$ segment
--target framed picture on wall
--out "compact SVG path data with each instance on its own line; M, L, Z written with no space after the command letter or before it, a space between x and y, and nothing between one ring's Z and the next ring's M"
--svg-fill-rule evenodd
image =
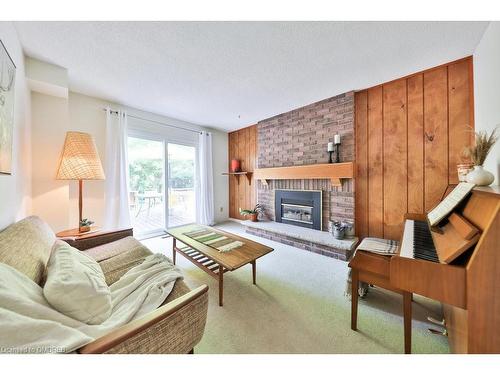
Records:
M0 174L12 174L12 151L14 114L15 86L16 66L8 53L2 41L0 39Z

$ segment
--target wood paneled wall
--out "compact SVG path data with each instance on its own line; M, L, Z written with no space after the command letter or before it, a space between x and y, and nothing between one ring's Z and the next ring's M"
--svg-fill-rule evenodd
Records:
M248 127L229 133L228 137L229 151L229 157L228 172L230 169L230 163L232 159L240 159L242 171L246 171L253 172L256 166L257 154L257 125ZM229 218L245 219L239 213L240 208L245 209L249 209L254 207L256 203L256 184L253 178L249 181L246 176L228 176L229 180Z
M355 93L355 134L357 171L355 191L356 232L361 237L367 236L400 239L404 213L424 213L433 208L441 198L447 186L458 182L456 167L463 147L470 144L474 137L470 127L474 127L473 105L472 56L457 61Z

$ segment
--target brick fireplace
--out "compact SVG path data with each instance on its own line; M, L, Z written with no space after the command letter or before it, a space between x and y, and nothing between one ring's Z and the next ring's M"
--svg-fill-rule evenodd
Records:
M258 162L258 168L268 168L319 164L328 162L327 143L333 141L335 134L341 134L340 158L341 162L354 160L354 93L350 92L326 99L262 121L257 124ZM343 179L341 187L333 187L330 181L325 179L305 179L303 180L270 180L267 185L261 181L257 181L257 201L263 205L266 211L266 215L269 220L275 220L275 196L276 190L313 190L322 192L322 231L328 231L328 220L340 220L354 223L354 192L352 179ZM335 248L332 253L323 254L343 259L348 258L348 254L344 251L335 254Z
M333 140L335 134L341 134L340 162L354 160L354 97L353 92L348 92L262 121L257 124L258 138L258 168L264 168L315 164L328 162L327 143ZM342 187L332 187L329 180L272 180L267 186L259 181L257 187L257 199L259 203L263 204L270 219L274 220L274 189L291 190L321 190L323 194L323 230L328 230L328 220L343 220L354 221L354 194L352 180L342 180Z

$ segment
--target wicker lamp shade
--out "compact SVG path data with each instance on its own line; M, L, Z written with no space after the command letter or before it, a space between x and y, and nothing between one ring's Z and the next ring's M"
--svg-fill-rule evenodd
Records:
M105 178L98 152L93 138L90 134L71 131L67 132L59 167L56 178L63 180L101 180Z

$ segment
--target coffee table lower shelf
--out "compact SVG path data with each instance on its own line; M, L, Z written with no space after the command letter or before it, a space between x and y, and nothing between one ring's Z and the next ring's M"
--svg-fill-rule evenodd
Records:
M180 254L211 276L218 280L219 294L219 306L223 306L223 274L231 270L225 268L209 257L198 251L186 245L178 248L176 239L174 237L172 256L173 254L173 263L176 264L176 253ZM250 262L252 266L252 270L253 284L256 285L256 259Z
M228 270L223 268L223 267L210 258L199 252L193 249L188 246L182 247L176 247L177 253L182 255L189 260L194 264L216 279L219 277L220 268L224 274Z

